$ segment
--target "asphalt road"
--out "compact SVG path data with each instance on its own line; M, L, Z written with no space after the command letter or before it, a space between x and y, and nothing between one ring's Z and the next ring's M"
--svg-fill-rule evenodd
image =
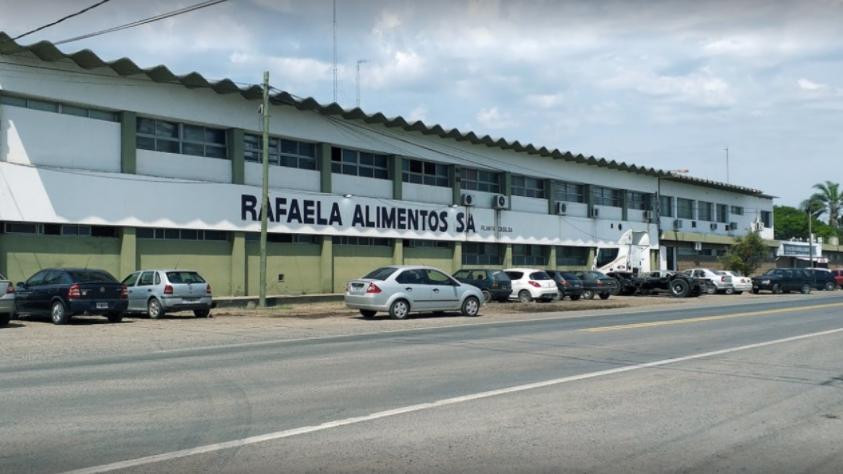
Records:
M0 364L0 473L122 470L126 472L456 472L842 472L843 463L843 296L691 309L683 308L579 318L557 318L293 341L265 342L116 356L72 358L36 364Z

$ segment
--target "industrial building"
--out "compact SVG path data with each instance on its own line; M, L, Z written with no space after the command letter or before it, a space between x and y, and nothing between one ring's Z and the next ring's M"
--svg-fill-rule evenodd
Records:
M756 229L764 239L773 240L772 197L759 190L723 183L425 124L327 105L279 91L271 96L269 294L305 294L343 291L345 282L381 265L396 263L429 264L450 272L460 267L526 265L553 268L586 268L594 264L595 248L614 245L627 230L646 236L650 251L649 268L677 268L702 256L716 257L735 237ZM0 32L0 272L17 282L48 265L100 267L120 278L141 267L194 268L207 277L217 295L257 295L261 169L258 110L262 89L239 86L230 80L210 81L197 73L177 76L164 66L142 69L128 59L106 62L89 50L65 54L46 41L23 47Z

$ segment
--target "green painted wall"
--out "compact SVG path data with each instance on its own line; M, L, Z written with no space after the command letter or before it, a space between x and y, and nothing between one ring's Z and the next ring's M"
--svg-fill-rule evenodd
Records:
M231 244L227 241L202 241L137 239L137 248L140 269L187 269L197 271L211 284L213 292L216 296L229 296L231 292Z
M137 247L136 228L132 227L126 227L121 230L121 234L120 269L119 274L125 276L137 270L138 259L137 256Z
M231 244L231 271L230 275L231 281L231 296L246 296L247 292L246 265L246 241L244 232L233 232Z
M320 293L320 262L321 246L316 244L294 243L281 243L267 242L267 295L291 295ZM259 242L249 240L246 244L246 268L247 290L248 295L255 296L259 294L259 271L260 251ZM284 274L283 282L278 281L278 274Z
M0 234L0 271L13 282L24 281L43 268L54 267L83 267L102 269L112 274L115 278L122 279L121 268L121 239L116 238L58 236L42 235Z
M408 265L426 265L438 268L450 274L458 269L453 268L453 249L449 248L404 248L404 263Z
M357 246L333 245L333 292L344 292L346 283L351 280L356 279L379 267L393 265L393 251L392 246Z

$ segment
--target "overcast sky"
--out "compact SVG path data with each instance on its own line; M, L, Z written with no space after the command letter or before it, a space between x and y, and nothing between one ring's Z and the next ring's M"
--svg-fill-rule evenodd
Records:
M355 63L361 58L362 109L493 136L665 169L688 168L694 176L726 181L725 147L729 147L732 183L755 187L781 197L777 203L795 205L810 193L812 184L827 179L843 182L843 21L843 0L787 2L759 1L706 2L678 1L337 1L337 23L340 105L355 106ZM197 71L213 79L224 78L259 83L263 69L270 69L272 85L301 97L310 96L325 104L332 101L331 0L231 0L226 3L167 20L62 46L66 52L88 47L107 60L128 56L144 67L163 63L179 74ZM20 41L58 40L147 17L199 1L112 0L104 6ZM96 2L92 0L40 1L0 0L0 28L13 36Z

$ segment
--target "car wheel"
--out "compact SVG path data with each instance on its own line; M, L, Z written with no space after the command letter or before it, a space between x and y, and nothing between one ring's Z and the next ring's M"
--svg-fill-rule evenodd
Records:
M121 322L123 318L123 314L121 313L107 313L106 316L109 322L112 323L119 323Z
M67 309L63 302L59 301L54 301L51 307L51 319L54 324L58 325L62 325L67 324L70 318L68 314Z
M461 310L462 314L466 316L475 317L479 315L480 303L476 297L470 296L465 299L462 305Z
M610 295L610 293L601 293L600 292L599 297L601 300L605 300L609 299Z
M5 314L0 314L0 326L7 326L9 323L11 319L11 314L7 313Z
M680 279L677 279L670 283L670 287L672 296L682 298L687 296L689 292L690 288L688 283L684 280Z
M831 291L835 290L835 284L831 282L827 282L825 285L825 290L827 291Z
M723 292L727 295L731 295L735 293L734 289L732 288L728 288Z
M210 310L208 309L198 309L193 311L195 317L198 318L208 318L210 314Z
M713 285L708 285L706 288L706 294L711 295L716 294L717 292L717 287L712 284Z
M524 303L528 303L532 301L533 299L529 291L525 290L521 290L518 294L518 298L519 302Z
M492 297L491 293L489 291L485 290L482 291L483 300L487 303L491 301Z
M370 310L362 310L361 308L360 313L364 319L373 319L376 313L376 311Z
M570 299L573 301L576 301L580 299L582 297L579 295L570 295Z
M811 288L810 286L806 284L801 287L800 292L803 294L808 294L811 292Z
M590 300L594 299L595 295L594 291L592 290L584 290L582 294L582 298Z
M756 288L753 288L752 291L753 294L758 294L760 293L760 289Z
M392 303L389 310L390 316L393 319L406 319L409 313L410 309L409 303L403 299L398 299Z
M780 284L777 283L772 286L772 292L775 294L782 294L783 292L782 288Z
M164 316L165 312L160 302L155 298L151 298L148 303L147 314L151 319L158 319Z

